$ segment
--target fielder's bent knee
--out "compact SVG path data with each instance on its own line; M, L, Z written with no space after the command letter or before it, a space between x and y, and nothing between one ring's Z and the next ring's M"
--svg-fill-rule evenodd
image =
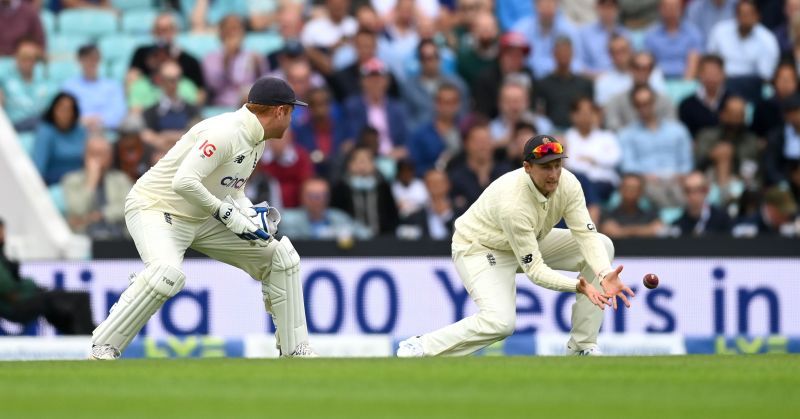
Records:
M495 312L482 312L478 314L481 318L482 322L486 327L485 332L496 336L499 340L507 337L513 334L515 326L515 314L508 315Z

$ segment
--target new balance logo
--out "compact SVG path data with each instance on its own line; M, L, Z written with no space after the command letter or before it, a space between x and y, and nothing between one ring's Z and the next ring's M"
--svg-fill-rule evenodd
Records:
M532 261L532 254L528 254L524 256L521 259L522 264L530 264Z
M496 260L493 254L492 253L488 253L486 256L487 259L491 267L496 265Z
M172 225L172 217L170 213L164 213L164 219L166 223Z
M238 155L234 160L235 163L240 164L242 163L245 157L244 155Z

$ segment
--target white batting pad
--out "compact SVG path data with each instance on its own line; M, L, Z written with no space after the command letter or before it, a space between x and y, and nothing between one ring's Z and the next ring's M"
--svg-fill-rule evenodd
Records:
M273 256L271 273L267 281L262 284L262 292L266 308L271 314L277 330L277 336L282 355L287 356L292 354L299 344L308 342L308 337L299 267L300 259L288 237L284 236L276 245Z
M122 352L156 311L160 308L167 299L177 294L183 287L185 283L185 275L177 268L167 265L152 265L139 273L110 311L109 317L96 328L93 333L92 344L97 345L108 344Z

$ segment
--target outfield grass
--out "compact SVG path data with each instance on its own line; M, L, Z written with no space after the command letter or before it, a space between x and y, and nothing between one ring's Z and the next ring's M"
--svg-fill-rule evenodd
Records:
M751 418L800 418L800 357L789 355L757 355L753 356L702 356L633 358L475 357L455 359L308 359L261 360L245 359L169 360L125 360L114 362L0 362L0 418L155 418L159 417L190 418L461 418Z

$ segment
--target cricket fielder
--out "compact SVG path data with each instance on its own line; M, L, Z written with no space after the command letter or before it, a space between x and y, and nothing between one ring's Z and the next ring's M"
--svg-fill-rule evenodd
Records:
M528 140L525 146L523 168L507 173L490 184L473 205L456 221L452 244L452 255L456 269L466 289L479 308L478 313L436 331L402 341L397 351L398 357L443 356L467 355L512 334L515 328L516 306L516 288L515 275L520 268L536 285L557 291L579 293L572 309L572 328L567 350L572 355L598 355L597 338L602 321L604 305L610 305L617 309L617 295L629 306L625 292L633 297L633 292L618 278L623 266L612 268L613 246L609 238L597 232L587 210L581 186L573 174L562 168L562 159L566 158L562 144L551 136L539 135ZM578 280L564 276L553 270L580 271ZM563 216L569 229L552 229Z
M254 207L243 193L244 185L263 153L266 139L280 138L289 125L294 106L308 106L295 98L295 93L287 83L277 78L265 77L256 81L249 92L248 101L241 109L204 120L191 128L160 161L138 180L127 197L125 208L126 223L145 266L132 280L130 285L112 308L107 319L94 330L90 359L110 360L118 358L145 324L167 299L177 294L184 286L185 276L181 269L184 253L190 247L214 259L240 268L262 283L263 300L275 323L279 350L283 356L316 356L309 346L299 271L299 257L288 238L273 239L280 217L279 213L265 204Z

